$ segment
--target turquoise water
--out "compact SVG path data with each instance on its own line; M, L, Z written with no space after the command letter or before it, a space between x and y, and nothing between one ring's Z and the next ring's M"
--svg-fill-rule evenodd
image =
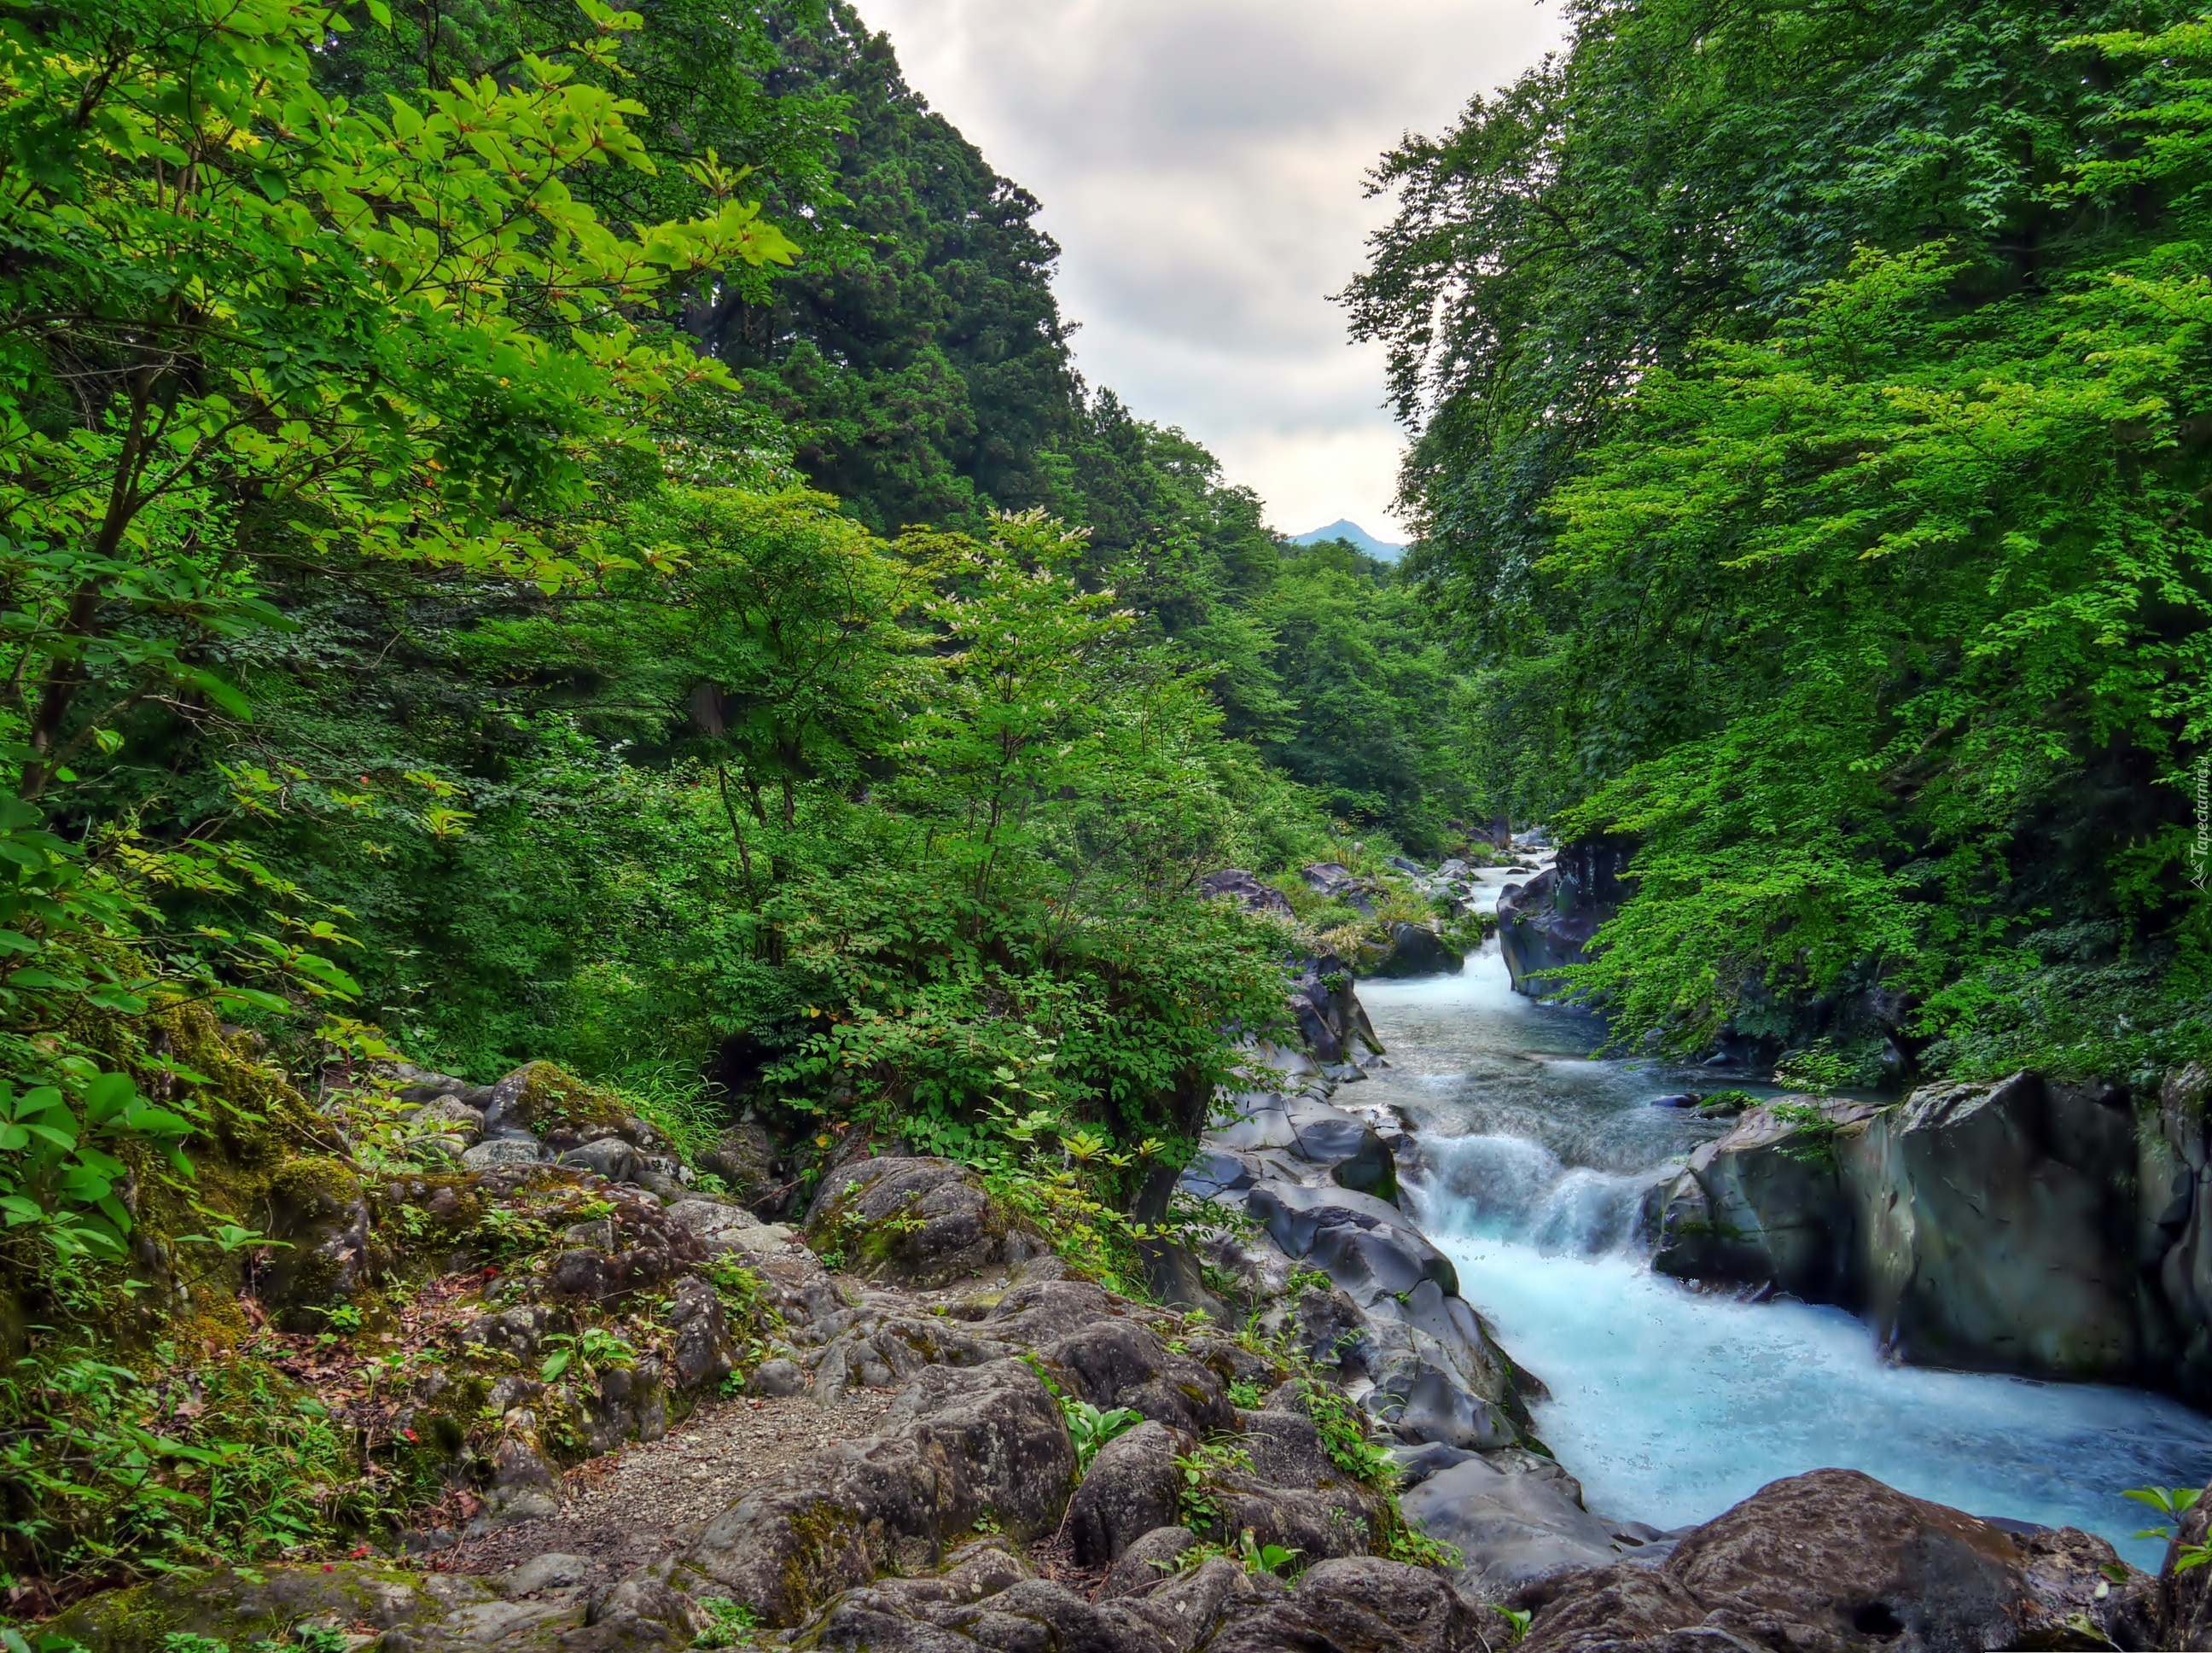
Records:
M2212 1473L2212 1422L2174 1401L2143 1391L1893 1366L1880 1358L1869 1328L1842 1310L1786 1302L1752 1304L1688 1289L1650 1272L1629 1240L1634 1202L1669 1161L1717 1128L1647 1104L1653 1095L1722 1083L1655 1065L1590 1059L1598 1032L1590 1019L1513 995L1493 945L1459 976L1361 984L1361 996L1390 1052L1391 1067L1339 1100L1398 1103L1420 1124L1430 1170L1408 1183L1409 1205L1460 1269L1463 1295L1492 1320L1507 1349L1553 1392L1534 1408L1537 1428L1602 1513L1666 1528L1707 1520L1771 1480L1820 1467L1857 1468L1907 1492L1986 1516L2081 1528L2107 1536L2139 1565L2157 1566L2163 1544L2131 1536L2152 1515L2119 1495L2130 1486L2202 1486Z

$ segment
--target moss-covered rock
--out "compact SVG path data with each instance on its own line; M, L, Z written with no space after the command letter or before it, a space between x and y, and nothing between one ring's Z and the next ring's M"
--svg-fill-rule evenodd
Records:
M210 1572L165 1577L144 1585L92 1597L48 1623L48 1632L79 1642L90 1653L154 1653L172 1633L191 1632L243 1649L258 1638L286 1641L304 1627L324 1626L343 1630L362 1624L380 1631L434 1621L470 1603L495 1600L494 1590L480 1581L447 1574L428 1578L382 1563L350 1561L324 1565L273 1565L263 1570L219 1569Z

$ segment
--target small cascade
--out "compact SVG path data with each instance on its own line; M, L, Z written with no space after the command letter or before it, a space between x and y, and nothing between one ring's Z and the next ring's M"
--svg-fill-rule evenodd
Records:
M1425 1231L1440 1244L1477 1238L1508 1240L1547 1254L1591 1258L1632 1249L1636 1243L1638 1208L1657 1176L1652 1172L1620 1172L1566 1164L1545 1144L1503 1133L1421 1139L1422 1170L1406 1180L1407 1196Z
M1402 1175L1406 1204L1458 1270L1462 1295L1495 1325L1505 1347L1551 1391L1534 1408L1537 1430L1583 1484L1592 1509L1666 1528L1707 1520L1771 1480L1823 1466L1860 1468L1907 1492L1989 1516L2098 1531L2141 1565L2157 1566L2162 1543L2136 1537L2142 1511L2120 1496L2134 1486L2202 1486L2212 1470L2212 1423L2170 1398L2135 1390L1901 1367L1885 1362L1868 1327L1842 1310L1785 1301L1756 1304L1689 1289L1651 1273L1638 1239L1638 1210L1647 1189L1724 1127L1654 1103L1668 1093L1733 1084L1643 1061L1593 1058L1602 1032L1592 1018L1513 995L1494 942L1455 975L1361 983L1360 995L1389 1050L1389 1064L1337 1100L1393 1109L1414 1127L1419 1157Z

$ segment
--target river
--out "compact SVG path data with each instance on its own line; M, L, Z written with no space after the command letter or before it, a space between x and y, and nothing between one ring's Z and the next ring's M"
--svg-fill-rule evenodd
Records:
M1391 1062L1340 1101L1396 1103L1419 1127L1431 1170L1407 1182L1408 1205L1459 1269L1462 1294L1492 1322L1505 1348L1552 1391L1534 1410L1537 1431L1583 1484L1591 1509L1665 1528L1705 1521L1773 1479L1823 1466L1860 1468L1905 1491L1981 1514L2101 1533L2138 1565L2156 1568L2164 1545L2132 1535L2156 1516L2119 1494L2143 1485L2201 1486L2212 1474L2212 1422L2174 1401L2142 1391L1896 1366L1881 1359L1869 1327L1841 1310L1784 1301L1753 1304L1689 1289L1650 1272L1632 1239L1635 1199L1667 1162L1721 1128L1649 1103L1696 1080L1651 1062L1595 1059L1595 1020L1513 994L1494 940L1457 975L1362 982L1359 991Z

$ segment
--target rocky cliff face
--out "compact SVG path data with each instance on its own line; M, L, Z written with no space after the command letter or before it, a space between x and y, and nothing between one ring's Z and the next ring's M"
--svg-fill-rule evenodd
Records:
M1506 886L1497 906L1501 950L1516 991L1542 999L1564 996L1569 990L1552 972L1583 961L1596 929L1616 913L1629 892L1627 872L1633 844L1624 837L1601 836L1562 846L1553 863L1524 884Z
M2156 1384L2202 1404L2212 1398L2212 1221L2206 1209L2212 1142L2205 1115L2212 1076L2196 1065L2169 1076L2155 1109L2138 1109L2118 1087L2054 1084L2027 1072L1990 1085L1929 1085L1888 1108L1801 1097L1750 1109L1725 1138L1704 1146L1647 1206L1657 1268L1680 1278L1772 1288L1864 1313L1899 1357L1918 1363Z

